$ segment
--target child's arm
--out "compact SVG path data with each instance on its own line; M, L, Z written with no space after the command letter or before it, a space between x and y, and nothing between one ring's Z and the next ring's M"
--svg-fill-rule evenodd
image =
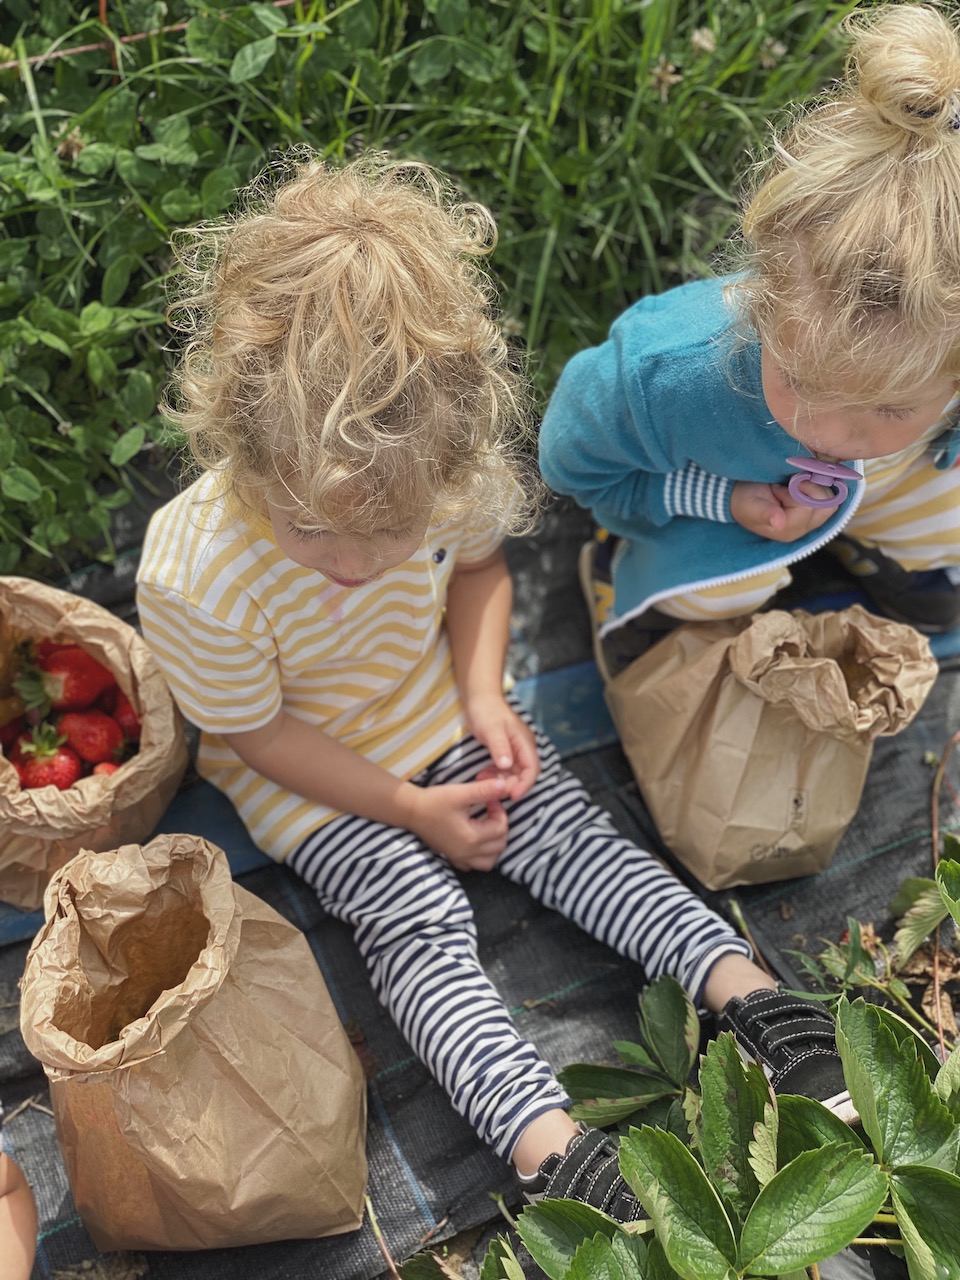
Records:
M396 776L347 747L319 728L281 710L271 721L257 729L223 735L247 766L285 789L330 808L413 832L459 868L486 870L493 866L505 846L507 823L499 802L509 794L509 784L500 777L487 776L470 783L423 788Z
M37 1235L37 1211L32 1192L21 1170L14 1160L0 1149L0 1257L3 1261L2 1273L5 1280L28 1280L33 1266Z
M501 549L479 562L456 566L447 590L446 621L457 682L471 732L488 747L495 769L507 780L509 797L516 799L527 793L539 774L539 760L531 732L503 698L503 683L512 601L512 581Z

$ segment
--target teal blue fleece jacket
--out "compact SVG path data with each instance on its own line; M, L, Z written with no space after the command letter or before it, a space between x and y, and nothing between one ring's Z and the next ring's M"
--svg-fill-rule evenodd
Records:
M845 501L821 528L787 545L753 534L731 520L728 497L736 480L785 484L796 471L785 459L810 453L773 420L762 395L759 343L735 344L733 334L734 316L722 292L729 277L689 283L637 302L616 320L605 343L577 354L566 365L548 406L540 433L540 466L549 487L590 510L598 524L629 540L614 559L614 619L605 629L667 596L735 579L807 556L830 539L848 522L862 496L862 484L853 485ZM956 428L943 436L936 466L953 465L960 447L960 433Z

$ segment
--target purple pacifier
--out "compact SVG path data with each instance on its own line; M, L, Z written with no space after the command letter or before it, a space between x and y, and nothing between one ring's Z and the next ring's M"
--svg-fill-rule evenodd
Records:
M799 469L799 473L790 478L787 487L792 498L800 504L813 508L837 508L848 496L848 484L862 480L863 476L854 469L839 463L826 462L813 457L792 456L785 459L789 465ZM799 488L800 484L807 480L833 489L833 496L825 498L810 497Z

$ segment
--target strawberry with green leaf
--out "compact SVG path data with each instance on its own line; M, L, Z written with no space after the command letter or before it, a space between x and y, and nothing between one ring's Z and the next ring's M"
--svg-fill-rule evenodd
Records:
M36 789L51 785L61 790L69 789L82 775L83 763L75 751L65 744L65 740L51 724L45 723L34 728L31 733L22 735L16 745L16 758L13 762L19 775L22 789Z
M114 677L109 670L78 645L64 645L36 655L35 662L24 664L14 684L28 711L38 712L41 719L45 718L50 710L69 711L83 709L90 706L107 689L116 683Z

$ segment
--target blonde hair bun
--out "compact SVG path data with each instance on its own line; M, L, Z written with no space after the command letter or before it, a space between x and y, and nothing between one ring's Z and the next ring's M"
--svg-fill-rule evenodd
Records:
M858 92L862 104L880 123L935 142L944 139L944 132L957 133L960 123L960 46L954 26L938 11L927 5L897 4L851 14L845 24L853 42L847 65L852 89Z

